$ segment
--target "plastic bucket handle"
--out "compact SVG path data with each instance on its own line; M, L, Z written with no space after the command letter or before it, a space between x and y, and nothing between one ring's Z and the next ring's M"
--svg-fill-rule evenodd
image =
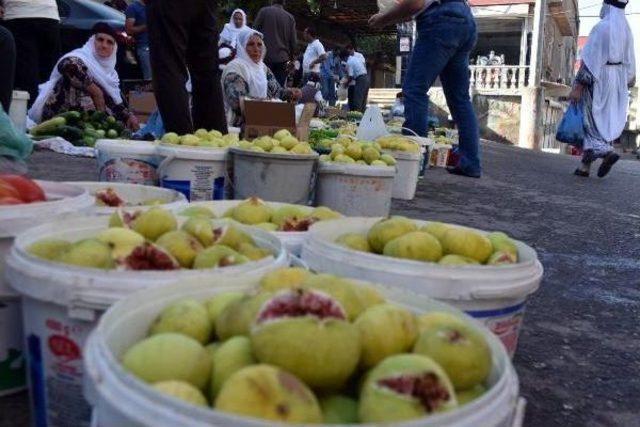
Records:
M162 160L157 169L158 170L158 174L159 180L162 180L166 169L173 160L175 160L176 156L175 154L168 154L165 159Z

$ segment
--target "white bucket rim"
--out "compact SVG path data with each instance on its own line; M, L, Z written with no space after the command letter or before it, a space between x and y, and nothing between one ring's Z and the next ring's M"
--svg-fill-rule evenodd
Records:
M12 93L12 100L16 100L27 101L30 99L30 95L27 91L17 90L13 90Z
M300 161L304 161L315 160L319 158L319 154L313 150L311 154L295 154L281 153L261 152L257 152L244 149L237 147L230 147L229 150L231 152L235 155L249 157L256 157L266 159L285 160Z
M118 182L81 181L77 182L67 182L81 187L87 190L90 196L95 198L95 192L101 190L108 188L113 188L118 194L118 188L130 190L135 190L143 187L149 191L165 195L169 198L167 202L159 205L134 205L119 207L120 208L94 205L93 213L107 215L120 210L128 211L143 210L149 209L155 207L159 207L173 211L182 208L188 204L186 197L181 192L168 188L159 187L148 185Z
M383 149L382 152L384 154L388 154L395 158L396 160L401 161L419 161L423 155L419 152L408 152L397 150Z
M157 146L154 142L120 139L97 139L95 147L96 151L103 151L109 153L140 154L138 155L157 155Z
M428 290L430 296L441 299L469 299L522 298L534 293L539 287L544 272L535 250L523 242L513 239L519 251L519 259L525 260L514 264L493 266L487 265L471 265L447 266L436 263L388 257L379 254L356 251L338 244L330 238L335 233L330 227L343 227L341 232L346 233L345 229L369 228L383 217L349 217L335 220L329 224L315 223L309 229L304 245L302 259L313 268L316 262L311 253L318 251L338 257L343 253L351 256L350 262L353 267L373 271L382 264L385 271L401 271L404 278L414 278L416 282L428 280L452 280L455 285L445 288L438 286L432 286ZM481 281L481 278L495 285L480 284L469 290L463 283L472 280ZM455 224L454 225L488 235L487 231ZM412 219L418 226L425 225L430 221Z
M347 164L331 162L320 162L320 166L318 172L320 174L331 174L348 175L378 178L393 178L396 174L396 168L392 166L375 166L355 164Z
M127 395L127 416L143 424L145 419L179 419L184 426L193 427L201 425L233 425L239 421L243 427L264 427L283 424L221 412L211 407L203 408L163 395L125 370L109 347L107 337L116 329L109 327L108 322L115 322L129 311L144 306L152 306L157 300L167 304L178 299L211 297L217 292L252 290L260 279L255 277L248 279L231 277L225 279L232 283L215 289L203 290L201 286L180 287L180 293L176 292L177 287L172 285L159 289L140 291L113 305L101 318L87 341L85 348L87 355L84 359L86 369L85 392L90 401L96 398L94 391L109 400L109 404L121 410L123 405L117 406L116 401ZM492 408L497 412L502 410L504 416L505 408L499 405L499 395L506 395L511 404L508 412L515 414L519 389L519 382L517 374L503 345L485 326L456 308L423 295L400 291L384 285L358 281L374 287L383 292L388 300L416 312L425 300L429 300L430 311L446 311L454 313L475 326L482 334L491 348L492 356L492 372L489 378L499 377L482 396L467 404L445 413L431 415L419 419L389 424L395 427L423 427L427 421L430 425L452 425L469 427L479 425L479 411L490 411L487 407ZM155 415L151 417L143 417L134 410L142 405ZM404 292L407 303L399 303L391 297ZM115 388L106 393L106 383ZM364 427L374 427L374 424L358 424ZM232 285L244 281L244 286ZM312 424L297 424L311 427ZM254 284L246 284L250 279ZM459 420L463 416L468 419ZM328 424L313 424L323 426Z
M190 160L213 161L223 161L225 160L228 149L227 147L211 147L189 146L166 144L162 143L158 145L158 153L164 156L171 156L177 160L181 159Z

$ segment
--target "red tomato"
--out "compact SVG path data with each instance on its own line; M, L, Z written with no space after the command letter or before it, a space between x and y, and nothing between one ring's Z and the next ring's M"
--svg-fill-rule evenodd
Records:
M0 198L8 197L11 198L20 198L20 196L17 190L10 184L0 179Z
M0 197L0 206L5 205L12 205L21 204L25 203L20 199L14 197L6 196L4 197Z
M42 201L46 200L44 192L34 181L24 176L6 174L4 175L0 175L0 182L4 181L16 189L19 195L18 197L27 203Z

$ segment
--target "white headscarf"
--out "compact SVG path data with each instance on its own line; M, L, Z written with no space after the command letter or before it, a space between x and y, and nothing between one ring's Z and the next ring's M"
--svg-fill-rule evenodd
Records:
M582 51L582 61L594 77L595 81L592 110L598 131L605 140L612 141L620 136L625 127L629 102L628 95L628 84L635 78L635 60L633 36L624 14L624 10L604 3L601 13L601 20L592 30ZM627 0L617 0L621 3L627 3Z
M58 69L58 65L63 59L71 57L77 57L87 66L88 74L102 90L103 90L113 99L116 104L123 103L120 91L118 74L115 69L117 58L117 44L115 45L112 54L107 58L100 57L95 50L95 35L90 37L83 47L74 50L64 55L56 64L53 69L49 80L39 86L39 94L28 113L30 119L37 123L41 122L42 110L47 100L53 91L57 82L63 77Z
M253 98L262 99L267 99L267 68L263 61L266 54L266 47L264 44L260 61L257 63L252 60L247 53L246 48L250 38L255 35L263 39L263 34L257 31L249 29L242 32L238 35L238 43L237 47L236 58L227 65L223 72L222 79L223 83L228 74L235 73L241 76L247 83L249 87L249 96Z
M225 43L235 48L236 48L238 34L250 28L247 25L247 18L246 14L243 10L238 8L239 9L235 9L231 15L229 23L225 24L219 38L219 44ZM243 22L241 27L239 28L236 27L234 21L234 15L239 12L243 18Z

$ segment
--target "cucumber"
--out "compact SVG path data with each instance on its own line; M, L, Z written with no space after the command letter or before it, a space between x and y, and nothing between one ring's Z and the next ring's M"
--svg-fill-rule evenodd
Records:
M53 134L63 138L68 141L74 141L83 138L83 131L75 127L67 125L58 127Z
M51 135L58 127L67 125L66 119L63 117L55 117L45 121L34 127L30 130L31 135L38 136L47 135Z
M80 112L72 110L58 115L58 117L63 117L67 120L67 124L76 124L81 121L82 117L82 115Z

